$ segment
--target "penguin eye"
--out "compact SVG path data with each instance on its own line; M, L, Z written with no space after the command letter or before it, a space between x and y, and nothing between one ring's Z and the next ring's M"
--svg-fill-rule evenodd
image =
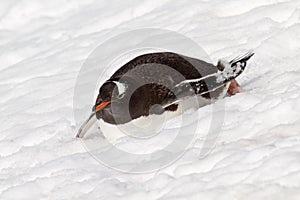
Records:
M124 97L124 93L122 93L118 95L117 98L120 99Z

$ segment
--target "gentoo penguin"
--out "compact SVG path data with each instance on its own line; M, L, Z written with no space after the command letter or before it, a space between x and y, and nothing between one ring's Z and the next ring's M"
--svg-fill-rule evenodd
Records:
M97 119L113 125L120 125L128 123L139 118L154 115L161 115L167 112L176 112L181 101L185 100L192 96L199 96L201 99L210 101L225 97L226 92L230 95L241 92L239 85L235 80L244 70L247 62L255 53L249 52L228 62L221 60L216 65L197 59L171 52L159 52L157 53L150 53L138 56L127 63L120 68L101 86L91 115L81 127L76 136L82 138L89 128ZM207 103L200 104L199 108Z

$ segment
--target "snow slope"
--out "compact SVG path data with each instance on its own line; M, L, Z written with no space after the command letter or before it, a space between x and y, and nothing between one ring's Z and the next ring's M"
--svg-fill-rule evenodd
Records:
M0 0L0 117L1 121L0 148L0 199L187 199L300 199L300 78L300 2L296 0L263 0L243 1L231 0L193 1L165 0L155 1L151 0L105 1L55 0L51 1L31 0L8 1ZM247 70L238 79L245 92L222 100L226 107L224 122L219 140L210 155L202 159L198 158L202 145L196 142L194 146L189 148L185 155L169 167L154 173L140 174L131 174L119 172L99 164L86 150L80 141L74 138L76 129L73 114L73 95L77 74L88 55L100 44L112 36L125 31L144 27L163 28L176 31L191 38L204 48L215 63L220 58L232 58L247 49L254 49L256 54L251 60ZM210 106L197 110L202 116L211 117ZM95 141L93 137L88 137L87 141ZM126 145L121 140L119 146Z

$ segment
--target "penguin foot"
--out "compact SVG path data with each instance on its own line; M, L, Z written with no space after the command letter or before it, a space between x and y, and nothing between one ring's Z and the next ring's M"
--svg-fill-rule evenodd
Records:
M227 93L231 96L235 95L235 94L243 92L238 83L235 79L234 79L230 81L230 83L229 87L227 91Z

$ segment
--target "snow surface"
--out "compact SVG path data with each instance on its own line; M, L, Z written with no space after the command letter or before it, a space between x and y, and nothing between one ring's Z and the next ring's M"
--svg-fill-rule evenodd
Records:
M94 0L53 0L49 1L33 0L0 0L0 80L1 103L0 166L0 199L165 199L300 199L300 36L300 0L254 0L250 1L224 0L201 1L157 0L98 1ZM152 173L142 174L131 174L119 172L99 164L86 150L80 141L74 138L76 130L73 114L73 96L76 78L81 66L89 54L100 44L112 36L124 31L146 27L171 29L190 37L205 49L215 63L220 58L233 58L250 49L254 49L255 53L244 73L237 79L245 92L215 103L225 103L226 111L221 134L215 148L207 157L200 159L201 141L189 148L185 155L167 168ZM198 110L205 125L211 114L211 105ZM97 141L94 136L89 136L86 141ZM120 141L120 146L129 144Z

